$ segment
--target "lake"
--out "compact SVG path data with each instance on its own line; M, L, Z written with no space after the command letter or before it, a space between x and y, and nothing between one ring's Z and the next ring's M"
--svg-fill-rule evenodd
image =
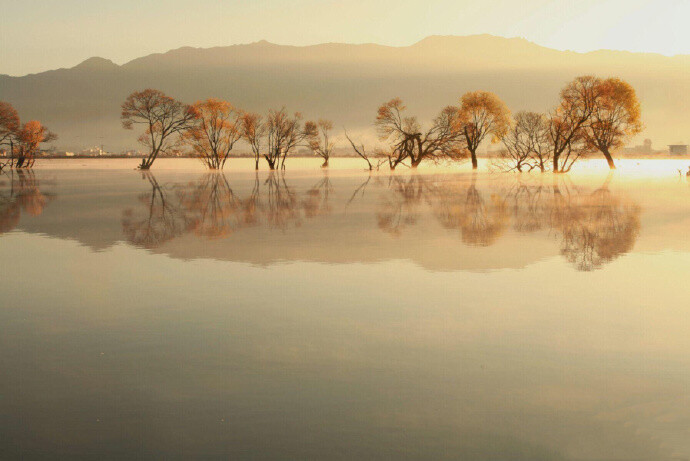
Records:
M299 159L283 173L252 172L250 161L231 160L226 174L208 173L192 160L161 160L148 175L132 170L137 160L86 160L38 161L36 170L0 173L0 258L3 276L0 291L0 459L449 459L476 460L690 460L690 182L676 170L687 169L687 161L625 161L610 175L599 161L585 162L569 175L473 173L466 168L367 173L356 160L332 161L332 171L320 171L314 159Z

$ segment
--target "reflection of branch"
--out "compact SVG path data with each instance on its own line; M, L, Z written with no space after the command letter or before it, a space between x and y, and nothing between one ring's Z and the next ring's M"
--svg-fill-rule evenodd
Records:
M371 179L371 174L369 174L364 182L357 187L348 201L345 208L346 210L356 197L359 193L362 198Z

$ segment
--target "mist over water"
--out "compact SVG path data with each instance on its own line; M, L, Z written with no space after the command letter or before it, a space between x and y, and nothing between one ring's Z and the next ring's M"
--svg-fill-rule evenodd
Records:
M0 175L0 259L3 263L0 399L0 459L53 457L115 459L141 458L372 459L657 460L690 458L690 361L689 316L685 289L690 271L690 182L676 170L688 168L683 161L622 161L613 175L602 171L600 161L584 162L570 175L471 173L466 164L454 170L437 168L368 174L356 160L333 159L330 171L319 171L315 159L291 159L286 172L251 171L250 161L230 159L227 173L207 173L196 161L160 159L151 173L135 172L136 160L95 162L78 160L38 162L36 171L18 171Z

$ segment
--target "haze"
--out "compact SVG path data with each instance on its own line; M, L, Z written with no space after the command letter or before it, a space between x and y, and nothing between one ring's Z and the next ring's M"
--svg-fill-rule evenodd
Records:
M585 1L526 0L519 2L508 0L410 0L344 1L326 0L232 0L228 1L200 0L193 3L176 0L142 2L134 0L107 1L81 0L26 0L22 2L3 2L3 25L0 31L0 74L21 75L63 67L72 67L90 56L102 56L121 64L138 57L184 46L209 47L253 42L263 39L282 44L304 45L328 42L375 43L398 46L410 45L429 35L462 35L485 33L507 37L522 37L544 46L562 50L588 51L602 49L654 52L669 55L690 53L690 31L684 20L690 16L690 3L680 0L635 0Z

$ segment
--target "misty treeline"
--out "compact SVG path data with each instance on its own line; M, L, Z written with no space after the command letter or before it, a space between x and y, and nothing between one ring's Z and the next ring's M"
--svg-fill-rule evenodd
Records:
M471 161L473 169L478 169L477 151L482 143L503 143L503 148L490 167L504 171L538 171L568 172L577 160L588 154L599 152L605 157L610 167L615 168L612 152L623 145L626 139L641 132L640 107L634 88L619 78L602 79L590 75L575 78L562 89L559 103L547 113L519 112L513 116L504 102L494 93L483 91L468 92L461 97L457 105L445 106L433 120L425 124L407 113L407 108L400 98L395 98L378 107L374 123L380 146L368 151L362 143L355 142L345 130L345 137L356 154L364 160L371 171L386 166L393 170L401 164L414 169L424 161L434 163ZM244 111L226 101L211 99L188 105L174 99L157 90L149 89L130 95L123 104L121 117L124 128L131 129L138 124L145 128L138 140L150 150L139 167L148 170L159 155L189 150L211 169L223 169L237 143L243 142L252 150L256 170L262 158L271 170L284 169L288 158L299 147L305 147L323 159L322 167L327 168L335 146L332 140L333 123L329 120L305 121L299 112L291 113L284 108L269 111L264 115Z
M35 157L40 151L40 145L54 140L58 137L40 122L35 120L21 123L19 115L15 108L7 102L0 101L0 151L6 151L8 155L0 160L0 171L6 167L15 168L31 168L35 161Z

